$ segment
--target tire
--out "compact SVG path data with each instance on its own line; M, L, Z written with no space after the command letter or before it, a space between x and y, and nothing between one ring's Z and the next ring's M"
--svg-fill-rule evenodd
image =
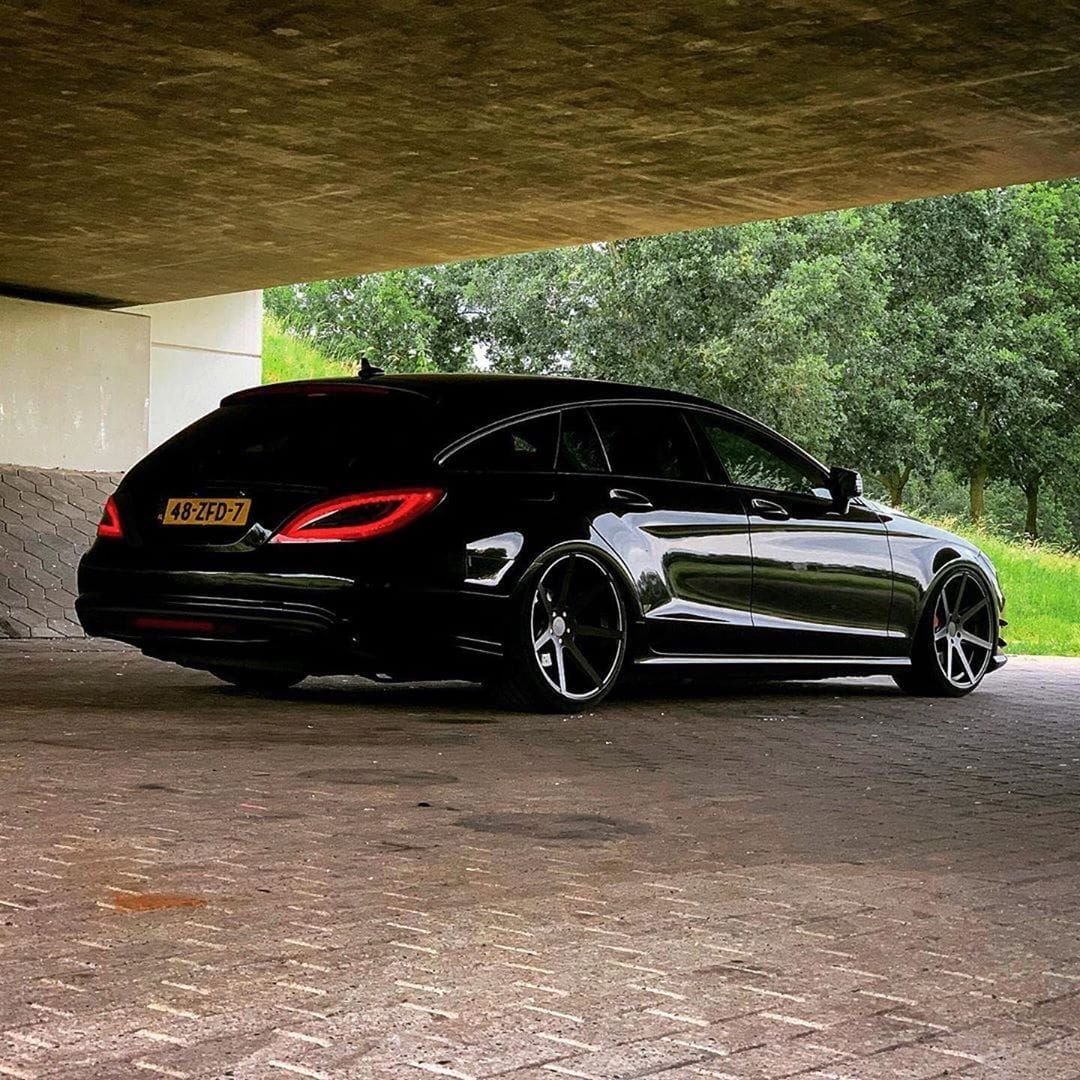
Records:
M218 679L244 691L259 693L272 693L284 691L296 685L307 676L301 672L251 668L213 668L208 672Z
M618 580L601 559L576 549L553 556L523 582L514 605L503 668L494 688L498 699L515 710L567 713L579 712L604 700L618 682L626 659L629 636L626 603Z
M907 694L941 697L961 697L976 689L989 669L994 654L998 632L996 606L992 592L982 576L969 567L959 566L947 573L934 588L928 600L913 646L910 669L892 676L898 687Z

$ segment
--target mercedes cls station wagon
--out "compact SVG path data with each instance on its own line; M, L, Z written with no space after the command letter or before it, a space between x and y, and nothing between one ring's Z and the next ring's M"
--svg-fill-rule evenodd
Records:
M308 675L350 673L395 680L459 678L489 682L514 707L570 712L599 703L630 669L723 669L733 675L789 677L888 674L906 692L942 696L966 695L1004 661L1000 632L1003 598L992 564L972 543L865 498L857 472L826 465L746 415L695 397L640 387L561 378L487 375L378 376L277 384L238 392L134 466L107 502L96 542L80 564L78 612L87 633L132 643L150 656L206 671L236 686L265 690L288 688Z

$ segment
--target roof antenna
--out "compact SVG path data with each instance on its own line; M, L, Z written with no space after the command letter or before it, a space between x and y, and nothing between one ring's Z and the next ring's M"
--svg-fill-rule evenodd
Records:
M370 363L366 354L361 357L360 367L357 373L357 378L363 381L368 381L380 375L384 374L384 369L380 367L374 366Z

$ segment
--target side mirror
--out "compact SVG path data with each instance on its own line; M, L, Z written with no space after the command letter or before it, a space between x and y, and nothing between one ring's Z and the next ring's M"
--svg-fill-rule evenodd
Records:
M846 510L851 500L861 495L863 491L863 486L861 474L854 470L834 466L830 468L829 481L829 488L838 507L842 511Z

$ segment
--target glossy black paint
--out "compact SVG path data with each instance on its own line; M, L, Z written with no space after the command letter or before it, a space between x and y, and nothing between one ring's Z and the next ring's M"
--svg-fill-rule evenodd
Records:
M78 612L88 633L135 643L150 655L198 667L239 665L286 668L313 673L354 672L395 677L481 677L500 662L518 589L556 552L579 547L604 561L622 585L632 626L630 658L640 665L725 664L804 674L887 671L905 666L928 593L944 566L969 565L990 584L999 612L1003 601L992 566L971 543L855 495L856 474L827 468L750 418L700 399L646 388L564 379L492 376L399 376L292 384L233 396L218 412L144 459L122 482L116 496L126 538L97 541L81 564ZM590 470L566 467L562 454L550 468L523 470L473 462L527 416L586 443L620 416L632 416L642 447L660 430L682 457L678 479L607 467L614 450L611 435ZM273 544L270 537L297 510L330 496L402 486L436 486L447 493L436 509L396 533L355 543ZM808 479L800 491L733 483L711 440L730 430L788 461ZM166 497L217 494L253 498L253 521L235 530L169 531L158 520ZM263 422L274 438L295 428L320 432L328 448L285 458L295 475L281 476L259 459L258 429ZM201 444L242 419L256 441L226 454ZM134 620L150 615L186 618L213 628L183 631L137 628ZM633 405L633 414L604 411Z

